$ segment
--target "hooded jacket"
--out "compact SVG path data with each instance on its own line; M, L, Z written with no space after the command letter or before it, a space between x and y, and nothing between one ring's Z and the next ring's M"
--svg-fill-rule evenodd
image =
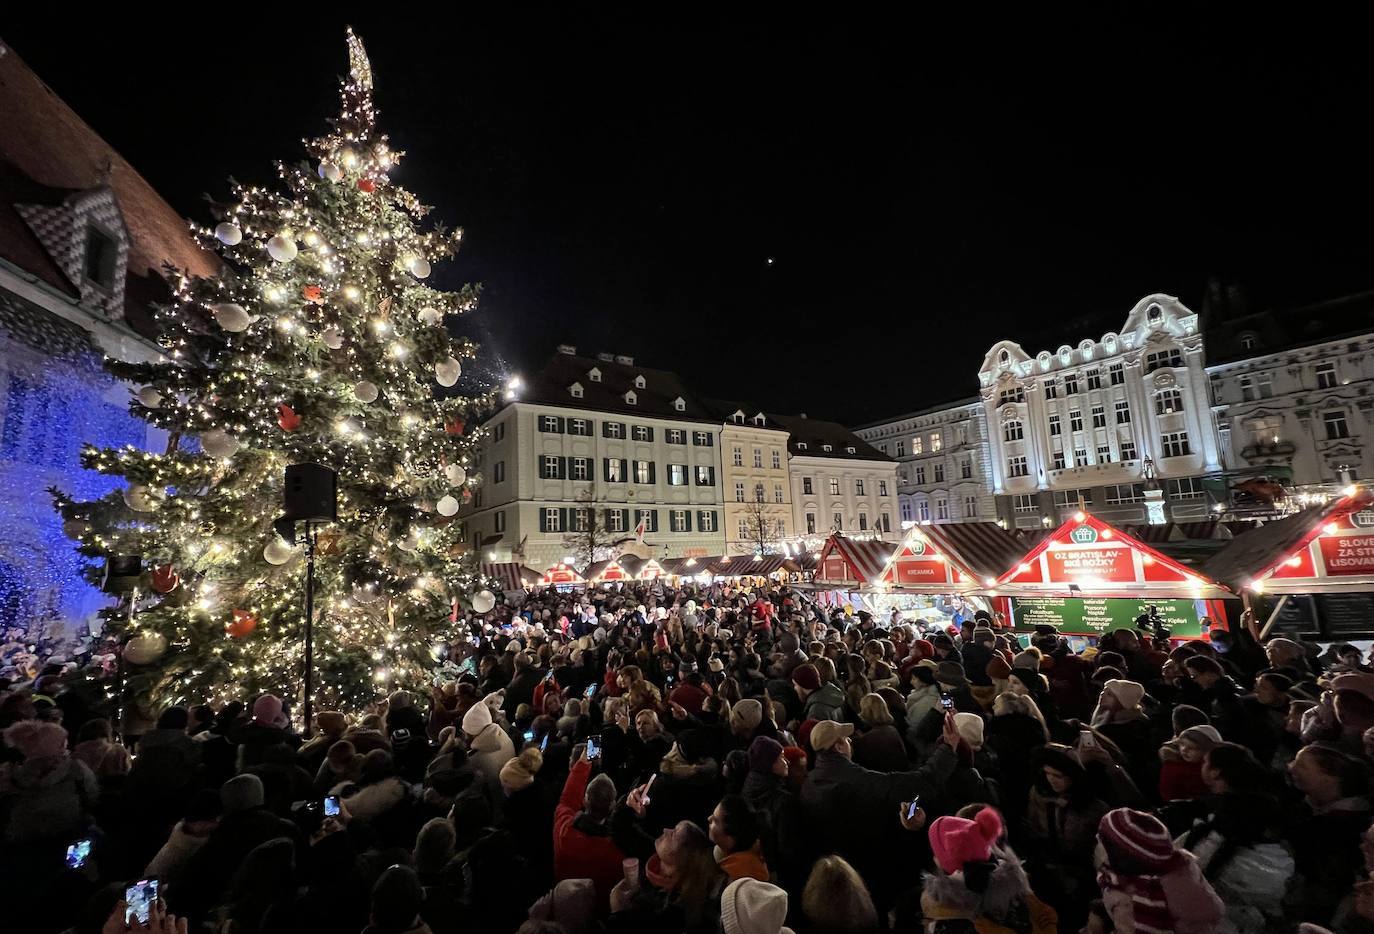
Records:
M490 723L468 743L468 764L484 776L488 789L500 789L499 773L502 767L511 759L515 757L514 745L505 731L497 723Z
M801 719L842 721L846 700L844 692L832 682L823 682L820 688L810 694L803 703L803 714Z
M959 878L940 872L926 874L921 903L923 914L931 921L961 920L970 921L978 934L1054 934L1058 929L1058 914L1032 893L1025 872L1015 858L999 859L991 874L986 890L975 893Z
M622 861L624 856L611 837L609 824L596 824L581 813L591 769L591 763L584 758L572 766L555 812L553 839L555 880L590 878L596 886L598 902L603 908L609 904L610 889L623 877Z
M86 818L99 795L98 785L92 772L84 763L64 756L60 758L43 757L0 767L0 830L7 845L57 838L75 839L84 828Z

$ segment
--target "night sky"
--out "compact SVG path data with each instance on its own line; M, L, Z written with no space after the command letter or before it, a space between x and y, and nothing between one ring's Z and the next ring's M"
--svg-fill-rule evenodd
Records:
M395 177L466 233L464 251L434 282L481 281L486 289L476 324L486 345L517 371L538 365L557 343L637 355L645 364L680 370L701 392L857 423L973 394L982 353L1002 336L1025 341L1031 353L1117 329L1136 300L1152 290L1177 294L1197 311L1209 275L1241 284L1255 307L1280 307L1374 287L1374 181L1369 144L1374 68L1355 22L1245 24L1189 6L1153 23L1138 9L1011 21L991 6L970 22L805 19L788 6L742 21L733 9L665 22L637 9L617 16L585 8L499 19L499 10L435 18L323 12L277 15L282 6L210 8L161 20L63 8L51 18L0 17L0 36L185 214L207 220L201 193L225 194L225 177L270 182L274 158L299 159L299 138L320 133L336 105L336 77L347 68L342 26L351 21L371 54L382 124L408 156Z

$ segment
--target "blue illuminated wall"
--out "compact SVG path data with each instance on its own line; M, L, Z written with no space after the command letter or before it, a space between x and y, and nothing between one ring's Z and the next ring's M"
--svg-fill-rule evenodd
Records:
M11 293L0 288L0 626L25 628L30 642L54 633L62 622L69 632L107 602L103 595L84 581L81 572L83 561L65 535L47 489L54 485L82 499L98 496L119 486L121 482L80 468L79 457L82 444L147 446L149 426L128 414L129 389L111 378L101 367L102 354L85 330Z

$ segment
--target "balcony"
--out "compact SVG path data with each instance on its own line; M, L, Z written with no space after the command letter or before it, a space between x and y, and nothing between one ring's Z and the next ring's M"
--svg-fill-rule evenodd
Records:
M1290 441L1279 440L1267 442L1255 442L1243 448L1239 455L1245 460L1251 462L1268 462L1274 459L1290 460L1296 450L1296 444Z

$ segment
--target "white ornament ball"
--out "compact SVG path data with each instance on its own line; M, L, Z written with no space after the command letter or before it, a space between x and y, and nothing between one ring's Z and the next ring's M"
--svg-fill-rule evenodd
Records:
M263 557L270 565L279 566L285 564L295 555L296 549L278 536L274 536L265 547L263 551Z
M418 279L425 279L431 274L431 265L424 257L415 257L408 263L408 268L412 275Z
M342 348L344 341L344 334L337 328L332 326L325 329L321 334L321 341L330 349L336 350Z
M164 655L168 647L168 641L161 633L153 632L145 632L131 639L126 645L124 651L124 657L129 663L137 665L144 665L154 663Z
M465 481L467 476L464 468L460 465L456 464L446 466L444 470L446 478L454 486L461 486Z
M443 321L443 315L439 310L431 306L426 306L418 312L417 317L420 323L427 326L437 326Z
M229 222L222 222L215 227L214 234L218 240L226 245L233 246L241 242L242 238L242 231L236 224Z
M446 517L450 517L456 514L460 507L459 501L454 497L450 495L445 495L438 500L436 504L436 509L439 514Z
M353 392L355 396L360 402L367 403L372 403L378 398L379 390L375 384L369 381L364 380L357 383L353 388Z
M241 446L237 440L222 429L212 429L202 433L200 437L202 450L214 458L227 458L233 456Z
M294 239L281 235L275 235L267 241L267 252L274 261L285 263L291 262L297 257L298 249Z
M133 484L122 491L122 497L128 508L136 512L153 512L157 505L156 498L148 486L141 484Z
M489 612L494 608L496 600L494 594L489 590L484 589L473 596L472 601L472 608L475 613L480 614L484 614Z
M337 182L341 180L343 176L343 169L336 164L328 161L323 161L319 164L318 171L320 177L331 182Z
M242 306L234 303L222 303L211 306L216 321L224 330L234 333L244 332L251 324L253 319Z
M441 386L450 387L456 384L461 373L461 365L459 361L451 356L435 365L436 380Z
M163 398L162 393L152 386L147 386L140 389L137 394L140 404L147 408L152 409L159 408Z
M406 536L397 542L397 547L406 552L411 553L415 552L419 547L421 543L421 534L419 528L411 528Z
M373 581L366 583L354 583L351 589L352 600L363 605L371 604L381 599L382 593L379 585Z

